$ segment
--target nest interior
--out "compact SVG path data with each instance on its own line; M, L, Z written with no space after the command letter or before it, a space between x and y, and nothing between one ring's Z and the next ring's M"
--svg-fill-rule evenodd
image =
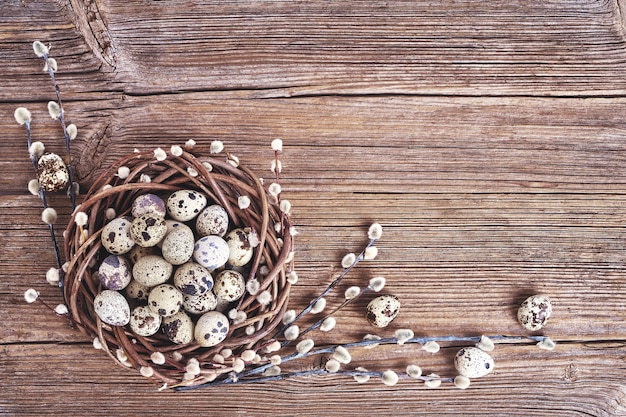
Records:
M136 368L149 367L154 370L150 378L169 384L199 384L216 379L231 371L232 367L214 360L215 354L228 347L235 354L250 349L258 349L271 338L279 325L288 303L290 285L287 279L292 264L289 260L293 247L288 216L280 211L277 199L268 194L261 180L244 166L233 166L228 160L211 157L199 158L186 151L179 156L168 154L166 160L158 161L152 152L139 152L127 156L119 160L99 176L69 221L65 234L65 254L67 262L62 291L72 319L82 331L92 337L98 337L105 351L119 364ZM246 321L231 325L227 338L217 346L210 348L200 347L195 341L182 345L173 344L162 332L146 338L132 333L128 327L112 326L102 322L94 312L93 299L102 289L97 273L100 261L108 254L101 244L101 231L107 220L107 210L113 208L117 217L129 215L133 200L139 195L149 193L165 195L180 189L192 189L204 193L213 204L219 204L226 209L233 227L249 228L257 233L259 241L246 271L246 280L258 279L261 291L269 291L272 296L269 304L261 304L255 295L248 293L229 307L246 313ZM192 380L185 380L185 367L192 357L199 361L202 373ZM76 211L88 214L87 234L75 223ZM238 204L239 196L248 196L252 202L248 208L241 210ZM161 352L165 358L165 363L157 365L150 359L153 352ZM123 179L117 174L120 167L128 167L131 173ZM258 270L265 264L267 274L261 275ZM119 349L124 352L127 360L120 360ZM280 231L276 232L275 223L281 223Z

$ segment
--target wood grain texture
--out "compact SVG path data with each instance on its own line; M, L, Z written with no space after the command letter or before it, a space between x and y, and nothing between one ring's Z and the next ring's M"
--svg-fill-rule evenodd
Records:
M0 416L84 415L145 415L156 408L163 415L338 416L342 415L541 416L625 416L626 282L624 249L626 212L626 4L622 1L577 0L484 2L373 1L273 1L7 0L0 9L0 144L0 372ZM283 137L283 195L293 203L297 237L296 265L301 279L292 292L292 308L302 307L332 280L343 254L362 248L369 223L379 221L385 228L378 259L358 266L329 300L329 308L339 303L348 285L363 285L372 276L386 276L387 290L402 299L402 313L382 335L410 326L419 335L524 334L515 319L516 308L526 296L541 292L553 297L555 314L545 332L559 342L555 351L546 352L524 342L496 346L496 370L463 392L446 386L436 391L405 379L391 389L374 380L362 386L343 376L310 377L257 385L242 385L185 393L161 392L135 372L117 367L78 332L37 305L23 302L24 289L35 286L52 305L62 302L58 289L45 285L44 274L54 262L38 199L25 189L33 175L22 129L12 120L14 108L25 105L33 112L33 139L44 141L49 150L64 153L59 128L47 115L46 104L55 94L30 46L35 39L51 43L68 119L79 127L79 136L72 144L72 157L84 190L104 168L128 152L197 140L197 153L208 154L210 141L219 139L261 177L270 177L270 140ZM441 352L432 356L414 347L398 346L353 351L354 366L402 370L409 363L418 363L425 371L453 377L452 358L458 346L445 343ZM362 315L370 296L339 313L336 332L314 336L318 344L352 341L374 331ZM63 195L50 197L63 225L71 213ZM301 366L319 366L314 359Z

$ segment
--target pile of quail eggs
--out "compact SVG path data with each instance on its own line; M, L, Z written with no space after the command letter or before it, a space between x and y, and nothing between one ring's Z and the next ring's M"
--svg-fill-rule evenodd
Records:
M223 312L246 293L245 267L253 257L254 241L246 229L232 228L227 211L220 205L211 203L207 196L195 190L177 190L164 199L155 194L140 194L132 204L131 215L112 219L102 228L101 241L107 252L96 273L103 289L94 299L94 311L102 321L112 326L127 326L138 336L149 337L161 332L174 344L186 344L195 340L202 347L215 346L225 339L229 331L229 320Z

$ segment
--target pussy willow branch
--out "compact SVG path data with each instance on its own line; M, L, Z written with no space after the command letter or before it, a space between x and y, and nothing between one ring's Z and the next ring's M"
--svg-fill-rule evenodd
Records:
M76 192L74 188L74 179L73 170L71 164L70 136L67 130L65 119L65 114L59 87L55 77L55 72L49 61L49 55L46 51L42 57L56 93L57 101L60 109L60 113L58 119L63 131L65 141L67 156L68 160L66 164L68 170L69 182L69 194L72 212L74 211L76 206Z
M278 375L268 376L263 375L257 376L275 365L267 363L229 377L223 380L218 380L194 386L179 386L174 389L182 391L228 384L234 384L282 380L291 377L325 374L330 373L324 369L305 370ZM338 344L317 348L305 353L294 353L281 357L281 364L316 355L331 354L339 347L347 348L372 347L379 345L397 345L399 340L395 337L376 339L370 339L342 344ZM404 344L417 344L424 345L429 342L451 342L478 343L483 336L437 336L415 337L404 342ZM521 342L529 340L536 342L542 342L549 337L531 335L523 336L495 335L487 337L493 341L512 342ZM340 371L335 374L381 376L379 372L355 371ZM453 381L449 378L434 378L444 381ZM425 380L429 377L419 378Z
M352 263L341 272L334 281L329 284L324 291L323 291L309 303L309 305L300 312L291 322L284 325L273 337L274 338L281 334L289 327L299 320L303 316L309 312L317 302L335 288L352 269L361 261L365 258L365 253L367 249L375 244L378 239L371 239L370 241Z
M62 274L61 266L62 268L62 263L61 256L57 241L55 234L54 224L48 222L48 227L50 234L56 259L57 267ZM37 162L37 158L31 151L32 142L30 121L25 121L24 125L26 130L27 142L28 149L30 156L31 161L34 169L35 175L37 175L38 166ZM48 207L45 191L41 186L39 186L38 193L43 205L44 209L47 209ZM59 286L62 286L62 282L60 279Z

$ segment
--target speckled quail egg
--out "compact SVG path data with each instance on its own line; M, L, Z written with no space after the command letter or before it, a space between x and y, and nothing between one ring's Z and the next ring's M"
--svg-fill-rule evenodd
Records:
M196 342L203 347L211 347L217 345L225 339L229 330L229 325L228 318L222 313L215 311L210 311L203 314L197 321L194 334Z
M130 329L137 335L147 337L155 334L159 331L161 324L161 316L153 311L147 306L139 306L132 311L130 321Z
M176 344L186 344L191 342L194 338L194 324L191 318L183 311L180 311L171 316L163 318L163 331L170 341Z
M224 265L228 261L229 255L229 248L227 243L220 237L211 235L203 237L197 241L196 240L193 256L194 260L198 263L211 271Z
M167 282L171 276L173 271L173 266L159 255L147 255L137 260L137 261L133 267L132 273L135 280L146 286L151 287Z
M131 263L136 264L139 258L150 255L160 255L159 248L155 247L156 246L150 247L143 247L138 245L134 245L130 251L128 252L127 256Z
M147 286L140 283L133 278L130 283L125 287L124 291L128 298L132 300L143 301L147 300L150 291L150 287Z
M199 234L203 236L213 235L224 236L229 227L229 218L225 209L219 205L212 205L205 208L199 215L196 221L196 229Z
M552 313L552 304L550 298L546 295L539 294L528 297L519 307L517 315L519 323L526 329L532 331L537 331L544 327L547 323Z
M395 318L398 314L400 309L400 303L398 298L394 295L382 295L375 298L370 301L367 306L367 319L373 326L381 328L388 326Z
M245 281L243 276L239 272L232 270L225 270L216 275L213 291L218 298L229 301L229 302L237 300L242 297L245 292Z
M163 317L167 317L176 314L181 309L183 301L183 294L171 284L161 284L151 290L148 299L148 304L151 310Z
M163 218L151 213L140 216L134 219L131 225L130 232L131 237L136 244L145 247L155 246L162 240L166 233L167 229L165 222Z
M494 367L494 362L491 356L487 352L475 347L466 347L458 351L454 359L454 365L459 374L468 378L477 378L482 377L490 373Z
M166 214L166 209L165 202L158 196L154 194L149 193L138 196L134 201L132 205L131 212L134 217L139 217L145 214L154 214L160 217L164 218Z
M228 264L235 266L245 266L252 258L254 251L248 239L248 234L244 229L238 228L233 230L226 235L225 240L229 247L229 255Z
M170 195L167 200L167 211L173 219L183 222L188 221L193 219L206 207L207 199L205 195L195 190L178 190Z
M103 261L99 267L98 272L98 277L103 287L112 290L122 290L129 284L132 278L131 271L131 267L128 261L124 257L117 255L108 255Z
M183 294L195 296L210 292L214 284L212 275L205 267L193 262L188 262L179 267L174 274L174 284Z
M52 192L63 190L68 186L69 180L69 172L65 163L59 155L52 153L47 153L40 157L37 163L37 176L39 184L45 191Z
M103 322L113 326L125 326L130 321L130 307L127 301L123 295L116 291L110 290L104 290L94 297L94 311Z
M135 242L132 238L130 232L131 224L132 220L127 217L120 217L112 220L102 228L101 239L102 246L111 254L119 255L127 253L135 246Z
M218 301L214 293L210 291L203 294L194 296L184 294L183 305L183 309L188 312L192 314L201 314L209 311L216 310Z
M163 257L170 263L174 265L180 265L190 260L194 252L195 240L193 232L189 227L185 226L186 227L176 227L169 233L165 237L162 242L161 248Z

